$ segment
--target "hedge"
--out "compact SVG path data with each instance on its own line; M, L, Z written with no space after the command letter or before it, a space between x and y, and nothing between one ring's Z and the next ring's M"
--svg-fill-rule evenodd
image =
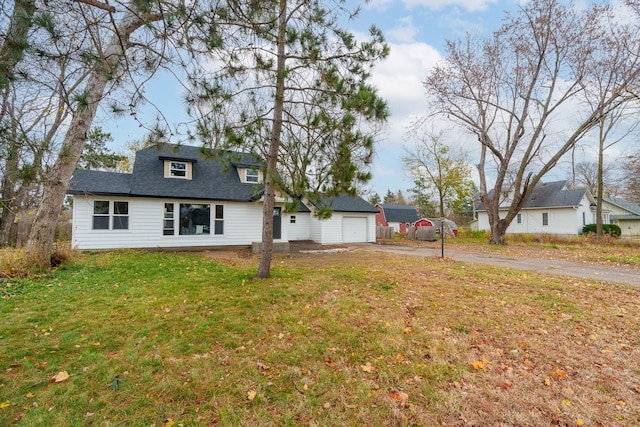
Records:
M603 224L603 233L611 235L615 237L620 237L621 233L621 229L618 225L614 224ZM582 234L594 233L595 235L597 228L597 224L588 224L583 227Z

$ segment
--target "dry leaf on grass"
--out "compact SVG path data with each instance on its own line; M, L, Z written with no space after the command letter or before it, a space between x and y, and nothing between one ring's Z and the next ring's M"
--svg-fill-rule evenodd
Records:
M70 375L66 372L68 371L60 371L53 377L52 377L51 381L55 383L59 383L65 381L70 378Z
M408 393L398 391L393 389L390 393L390 397L392 401L398 402L402 404L404 404L408 401L409 397Z
M253 401L257 395L257 392L254 390L249 390L247 393L247 397L249 401Z
M364 365L360 365L360 369L365 372L369 373L373 373L375 371L375 367L370 364L372 363L368 362Z

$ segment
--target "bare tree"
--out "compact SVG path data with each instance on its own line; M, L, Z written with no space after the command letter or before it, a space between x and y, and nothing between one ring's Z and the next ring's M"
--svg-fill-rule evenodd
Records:
M187 9L184 5L158 2L138 2L118 3L116 7L95 1L77 1L71 9L60 10L53 14L48 2L43 4L42 22L41 26L46 33L40 35L38 53L59 66L57 73L66 70L64 84L57 96L64 101L63 111L68 111L70 116L53 164L47 168L42 184L43 191L36 213L26 249L33 265L42 268L49 268L56 224L71 177L82 154L98 107L108 94L128 83L132 89L131 108L143 97L137 84L137 77L152 74L169 55L166 45L168 22L178 22ZM73 32L66 37L60 37L64 30ZM71 46L78 47L74 53L68 53ZM67 71L67 64L75 64L75 68ZM138 56L126 55L131 51L136 51Z
M555 0L534 0L525 4L516 16L508 16L502 28L485 40L477 40L469 36L463 41L447 43L447 54L444 63L434 68L425 83L435 114L442 114L474 136L479 144L480 199L487 211L491 230L490 244L506 244L506 229L520 210L536 185L586 134L597 126L601 119L632 100L633 96L623 89L637 84L640 73L638 37L626 39L627 47L635 55L617 56L603 49L599 39L613 39L612 34L620 29L608 18L609 8L598 6L584 12ZM620 72L612 76L611 90L590 108L585 107L585 92L601 70L595 65L604 63ZM504 192L509 170L516 172L511 190ZM507 209L501 218L501 208Z
M627 200L633 203L640 205L640 150L634 153L629 155L622 161L621 166L624 173L623 186L624 184L624 194Z
M441 141L442 135L425 134L417 136L419 141L414 148L405 148L406 153L403 157L404 164L408 169L408 174L413 178L415 186L413 191L419 199L422 194L436 194L439 208L439 216L444 219L446 211L457 212L461 211L463 202L472 196L473 184L471 177L471 168L468 163L468 157L466 153L459 150L453 149Z

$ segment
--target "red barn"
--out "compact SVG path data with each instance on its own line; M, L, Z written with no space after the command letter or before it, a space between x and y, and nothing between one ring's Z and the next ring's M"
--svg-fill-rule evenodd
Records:
M413 224L417 219L417 212L415 208L407 205L391 204L378 204L374 207L379 211L376 215L376 226L385 226L392 227L395 232L406 233L407 227Z

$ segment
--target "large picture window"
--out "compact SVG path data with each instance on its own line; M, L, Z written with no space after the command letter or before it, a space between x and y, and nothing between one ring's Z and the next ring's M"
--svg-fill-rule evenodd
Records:
M127 230L129 227L128 202L118 201L111 202L109 201L94 201L93 216L93 230L109 230L110 228L114 230Z
M210 234L211 213L209 204L180 204L180 220L179 235L206 235Z

